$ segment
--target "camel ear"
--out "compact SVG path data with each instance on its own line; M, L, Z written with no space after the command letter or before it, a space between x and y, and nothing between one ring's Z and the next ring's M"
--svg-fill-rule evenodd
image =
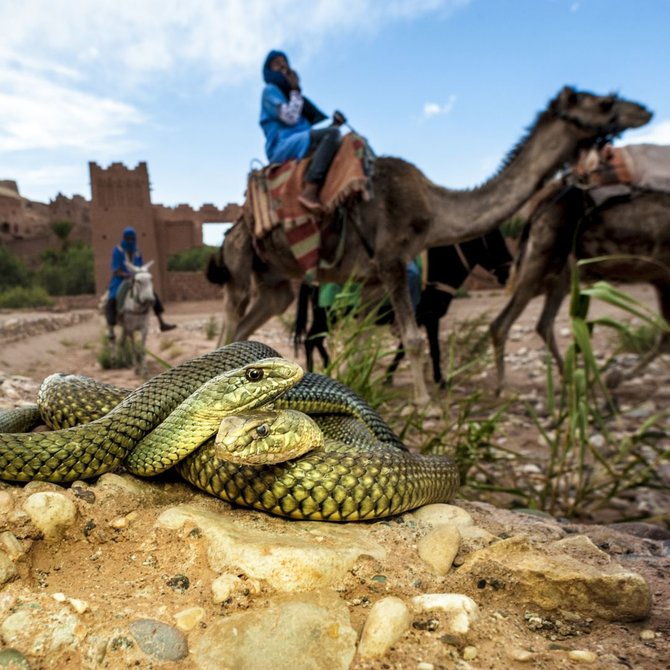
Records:
M570 108L576 105L578 100L578 95L574 88L567 86L565 86L561 91L558 97L558 102L560 107L564 109Z

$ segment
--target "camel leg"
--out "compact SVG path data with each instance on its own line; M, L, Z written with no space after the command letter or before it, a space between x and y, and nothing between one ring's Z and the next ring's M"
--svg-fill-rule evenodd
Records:
M512 326L524 310L532 298L536 296L535 283L523 281L519 283L511 298L498 316L494 319L489 328L493 343L497 375L497 384L496 393L500 393L504 385L505 371L504 353L506 341Z
M294 294L290 281L282 281L271 287L260 283L244 315L237 325L234 332L234 341L246 340L259 328L274 316L281 314L290 306L294 298Z
M657 357L662 353L670 350L670 332L664 331L659 336L654 346L644 355L641 358L635 367L627 373L623 374L614 371L607 376L606 383L609 388L614 388L624 381L635 378ZM667 324L670 324L670 285L664 284L657 284L655 287L657 294L659 304L660 312Z
M391 363L388 367L385 374L385 384L391 384L393 380L393 376L398 367L400 363L405 357L405 352L401 341L398 343L396 353Z
M424 320L424 326L426 330L428 340L432 366L434 382L441 388L446 388L446 383L443 377L441 369L441 356L439 340L439 319L431 318Z
M401 259L396 259L379 266L379 275L390 299L395 313L395 317L406 354L410 361L414 384L414 402L419 405L426 405L430 400L423 372L423 339L416 323L414 312L407 283L405 263Z
M217 346L221 346L232 342L237 328L244 315L250 300L251 284L250 278L246 273L238 278L236 277L231 279L224 287L223 310L223 323Z
M568 294L570 277L567 265L558 280L545 295L545 300L541 314L536 325L536 331L543 340L551 353L558 367L561 376L564 371L564 365L563 358L556 341L554 328L555 320L564 298Z

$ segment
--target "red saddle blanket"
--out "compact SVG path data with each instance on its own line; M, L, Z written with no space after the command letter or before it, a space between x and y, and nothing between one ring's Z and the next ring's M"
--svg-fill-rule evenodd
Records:
M303 177L309 163L308 159L294 160L253 171L249 174L244 211L244 217L255 239L261 238L280 224L283 228L293 254L305 272L313 270L317 267L322 234L320 224L321 217L307 210L296 199L303 189ZM343 136L342 143L330 167L320 195L325 214L331 213L339 206L354 197L369 199L368 177L365 172L364 161L367 149L365 140L353 132Z

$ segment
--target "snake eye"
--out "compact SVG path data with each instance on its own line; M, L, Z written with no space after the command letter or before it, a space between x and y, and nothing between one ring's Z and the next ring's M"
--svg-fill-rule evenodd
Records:
M248 381L256 382L259 381L263 378L264 374L263 370L259 368L250 368L246 370L245 376Z
M267 436L270 432L269 428L267 424L260 424L256 429L256 433L257 437L263 438Z

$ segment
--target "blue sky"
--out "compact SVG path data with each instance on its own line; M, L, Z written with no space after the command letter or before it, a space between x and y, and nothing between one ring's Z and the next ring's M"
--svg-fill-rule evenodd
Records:
M656 115L648 126L625 136L624 142L648 141L670 145L670 0L272 0L6 0L0 2L0 179L16 179L23 196L46 203L58 194L91 196L87 162L95 161L104 167L118 160L133 168L140 160L148 163L153 202L165 205L242 202L247 173L254 158L265 162L262 133L258 124L262 61L270 48L284 49L300 75L303 89L327 114L339 108L379 154L399 156L417 165L435 182L454 189L480 184L492 173L537 114L565 84L600 93L614 92L647 105Z

